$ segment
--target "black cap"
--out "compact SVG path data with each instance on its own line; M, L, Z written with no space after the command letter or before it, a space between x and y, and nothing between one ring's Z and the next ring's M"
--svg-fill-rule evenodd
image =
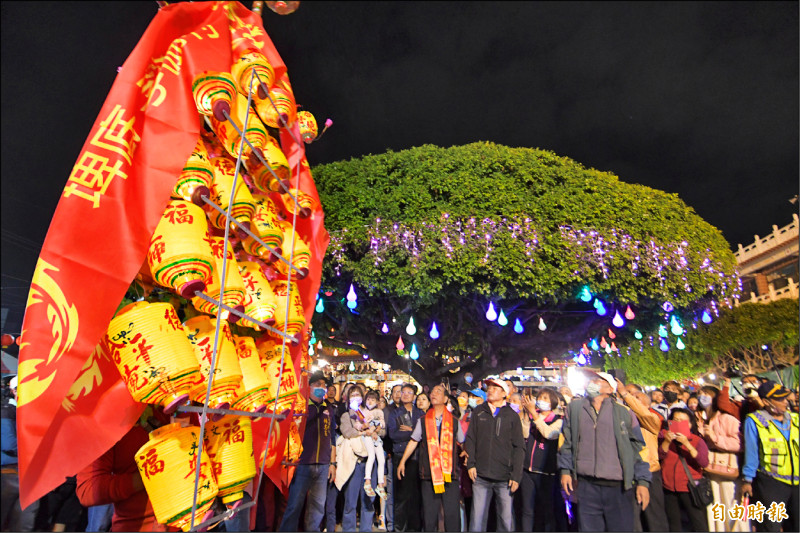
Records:
M790 391L774 381L767 380L758 387L758 394L760 398L764 399L768 398L773 399L784 399L790 395Z

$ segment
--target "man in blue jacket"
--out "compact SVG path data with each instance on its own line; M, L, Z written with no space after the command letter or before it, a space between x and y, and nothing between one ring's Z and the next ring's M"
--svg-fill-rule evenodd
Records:
M410 439L417 422L424 414L415 404L416 387L406 382L401 389L400 404L392 413L387 423L389 436L392 440L394 472L394 531L419 531L421 511L418 456L418 449L406 462L405 474L401 480L397 476L397 468L401 461L406 447Z
M569 404L567 420L563 427L564 442L558 453L558 466L561 471L561 485L568 497L575 491L579 531L634 531L634 496L643 511L649 503L649 484L652 477L648 465L639 454L645 445L638 421L627 408L613 400L612 396L616 391L616 380L606 372L590 373L586 391L586 398L575 399Z

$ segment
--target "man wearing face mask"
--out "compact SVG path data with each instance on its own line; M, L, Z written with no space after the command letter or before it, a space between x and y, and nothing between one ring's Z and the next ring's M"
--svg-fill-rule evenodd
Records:
M298 531L300 514L307 496L305 519L304 523L305 531L317 531L325 513L328 482L333 482L336 471L336 448L332 438L336 425L336 408L326 400L326 378L320 371L309 376L310 390L305 431L303 435L303 448L289 490L286 508L278 531ZM333 515L328 517L328 527L335 526L335 508Z
M742 384L745 397L744 401L736 401L730 398L730 390L731 382L730 378L726 378L717 400L719 410L735 417L741 421L745 420L749 414L765 407L758 395L758 388L761 383L760 379L755 374L748 374L742 377Z
M472 488L473 499L470 526L471 531L486 531L489 508L493 495L497 512L497 531L513 531L512 506L512 495L517 489L521 480L524 457L524 443L520 418L505 402L508 392L506 383L498 379L484 380L487 385L487 402L474 409L465 442L468 474L473 483Z
M682 400L680 398L681 393L683 393L683 389L677 381L668 381L663 384L662 389L664 397L664 405L666 406L666 410L665 418L668 419L672 410L677 408L688 409L686 403Z
M567 422L563 426L564 442L558 453L558 466L561 471L561 487L569 497L574 490L578 504L577 515L579 531L634 531L634 497L644 512L649 504L649 485L652 477L647 463L641 458L641 452L645 444L638 421L627 408L612 399L617 384L613 377L604 372L590 373L590 380L586 387L586 398L574 399L569 406Z
M763 521L754 523L757 531L797 531L799 525L798 518L798 487L800 483L800 421L797 414L787 411L790 391L772 381L765 381L758 389L759 396L763 402L764 408L749 414L744 423L744 458L742 494L754 497L751 503L760 502L767 507L771 505L784 505L788 518L780 522L769 520L765 517Z

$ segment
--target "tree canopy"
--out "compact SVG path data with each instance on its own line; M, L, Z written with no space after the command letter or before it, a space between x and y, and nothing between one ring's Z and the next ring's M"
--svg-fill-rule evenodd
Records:
M322 287L323 312L314 316L319 339L365 352L377 360L397 366L413 345L420 355L411 372L433 375L457 368L482 376L546 357L558 357L607 332L615 315L630 306L637 318L614 330L623 342L637 329L648 330L664 318L665 301L687 317L715 305L730 305L740 286L732 253L722 235L673 194L623 182L612 174L592 169L548 151L482 142L448 148L429 145L318 166L313 170L332 240L324 264ZM510 321L505 328L484 317L490 303ZM352 312L345 304L352 283L358 303ZM410 336L405 329L413 316L418 332ZM434 320L440 335L435 340L428 334ZM599 300L607 313L600 317L594 306ZM593 295L587 303L581 300L585 288ZM518 319L524 333L513 331ZM401 337L405 350L396 349Z
M798 365L798 331L800 327L797 299L784 299L768 303L745 303L732 309L723 309L717 319L708 325L699 322L696 329L688 328L684 338L685 350L675 350L665 353L660 350L657 336L636 341L621 349L621 357L609 357L604 360L605 369L618 368L624 369L629 380L644 385L657 385L669 380L680 380L711 372L721 375L728 370L735 369L744 374L750 373L757 374L773 370L772 362L778 367Z

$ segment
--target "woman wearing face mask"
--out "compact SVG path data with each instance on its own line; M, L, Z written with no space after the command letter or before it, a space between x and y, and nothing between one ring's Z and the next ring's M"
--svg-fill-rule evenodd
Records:
M350 478L342 488L345 493L345 499L342 524L342 531L356 531L356 512L358 500L361 499L361 519L362 531L371 531L374 513L374 501L375 491L371 488L378 485L377 473L374 468L367 480L369 485L365 482L366 466L367 458L358 458ZM377 395L371 398L374 404L371 410L364 404L364 394L360 385L355 385L348 391L347 400L348 411L342 415L340 423L341 433L344 439L356 439L361 440L363 436L368 438L367 443L377 437L385 436L385 430L367 422L367 411L376 416ZM368 455L370 450L375 451L375 446L365 446ZM366 491L369 486L371 495Z
M524 472L521 484L522 510L521 531L555 531L554 515L550 510L554 508L553 503L556 483L558 440L562 430L563 418L553 410L558 407L559 399L555 392L546 388L539 391L535 398L528 394L523 394L521 400L522 407L529 420L529 434L525 436L527 440L524 465ZM533 513L537 508L539 512Z
M712 386L703 386L697 396L699 404L696 414L698 418L698 431L704 438L710 453L710 464L705 473L711 482L715 503L724 504L729 510L737 501L741 500L740 483L738 479L738 468L734 469L732 465L738 466L738 457L742 450L742 443L740 437L740 421L735 417L718 409L719 390ZM710 507L707 511L710 531L750 531L749 520L731 520L729 516L722 522L715 520Z

